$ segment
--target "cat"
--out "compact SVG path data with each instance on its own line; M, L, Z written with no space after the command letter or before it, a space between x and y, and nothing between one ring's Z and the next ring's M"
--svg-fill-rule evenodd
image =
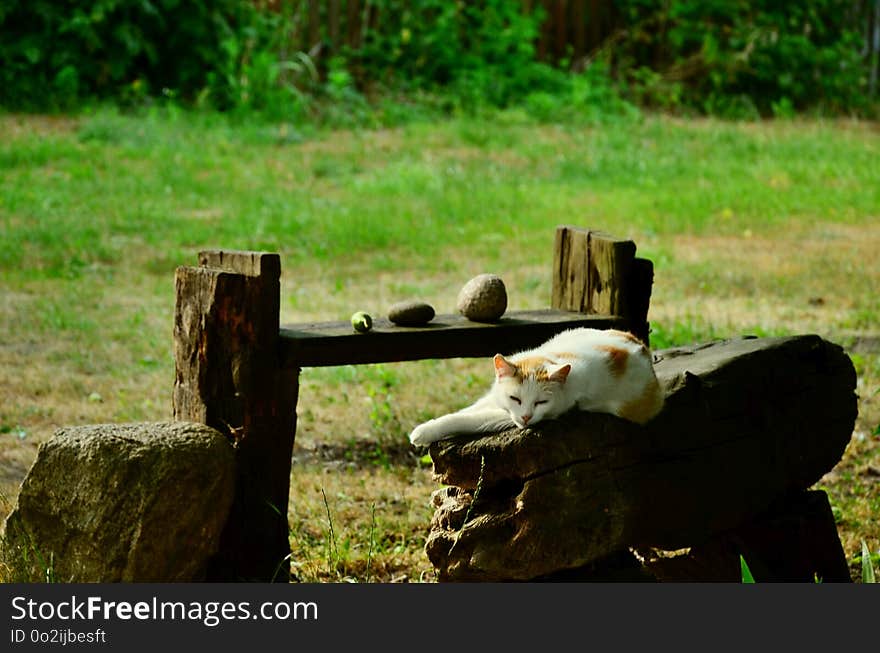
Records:
M555 418L572 409L608 413L642 425L653 418L663 407L664 395L655 375L650 350L631 333L610 329L576 328L561 332L536 348L507 357L498 354L494 355L495 381L490 390L475 403L459 411L430 420L415 427L409 437L412 444L423 445L460 435L494 432L514 427L526 428L544 420Z

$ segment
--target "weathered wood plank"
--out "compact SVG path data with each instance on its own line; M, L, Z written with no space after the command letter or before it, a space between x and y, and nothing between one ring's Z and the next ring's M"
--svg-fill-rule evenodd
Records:
M552 308L590 314L624 316L630 324L630 330L649 344L647 317L653 280L653 264L648 260L635 257L636 247L633 241L617 238L598 231L569 226L559 226L555 235L551 303Z
M280 255L276 253L229 250L205 250L198 253L199 266L250 276L280 277Z
M650 300L652 292L654 273L653 262L647 259L636 257L633 261L627 284L626 299L626 307L624 314L632 324L633 333L641 338L646 344L650 344L649 336L650 326L648 319Z
M635 257L636 247L633 241L618 239L598 231L589 231L587 235L587 249L588 253L587 266L587 312L609 315L625 315L629 307L626 291L628 290L630 271Z
M551 302L551 307L555 309L588 313L589 307L587 260L588 231L581 228L562 226L557 228L555 236Z
M221 541L220 550L209 568L209 580L286 580L285 565L290 551L286 516L297 392L297 368L282 369L278 363L280 287L280 264L278 254L239 252L205 252L199 258L203 267L179 267L176 274L177 299L174 330L175 382L173 394L174 420L202 422L228 435L235 445L236 467L236 495Z
M507 354L538 345L562 330L578 327L626 329L628 325L623 318L581 314L568 311L510 311L496 323L476 323L458 315L438 315L425 327L400 327L383 318L375 320L371 331L363 334L354 332L349 322L332 322L281 326L280 331L280 353L283 366L306 367L407 361L434 358L477 357L491 356L497 353Z

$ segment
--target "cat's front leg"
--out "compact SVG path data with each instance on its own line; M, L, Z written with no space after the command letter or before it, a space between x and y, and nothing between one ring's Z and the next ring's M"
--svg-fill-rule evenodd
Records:
M426 445L436 441L460 435L473 435L498 431L515 426L507 412L501 409L493 408L485 409L471 407L461 411L430 420L416 427L410 435L410 441L417 445Z
M431 443L445 438L450 436L438 425L439 419L432 419L415 427L409 436L410 442L415 445L427 445Z

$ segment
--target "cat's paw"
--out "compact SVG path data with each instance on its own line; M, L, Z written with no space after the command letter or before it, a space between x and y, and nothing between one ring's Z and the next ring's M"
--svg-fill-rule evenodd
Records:
M415 445L425 446L443 437L437 433L436 430L430 422L426 422L415 427L409 436L410 442Z

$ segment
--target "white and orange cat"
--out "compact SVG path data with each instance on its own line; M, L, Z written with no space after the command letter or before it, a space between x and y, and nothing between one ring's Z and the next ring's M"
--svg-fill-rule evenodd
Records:
M459 411L430 420L417 426L409 436L413 444L422 445L459 435L495 432L516 426L524 428L544 420L555 418L572 409L613 414L627 420L642 424L654 417L662 408L664 401L663 392L655 376L651 354L647 347L632 334L616 330L576 328L558 334L537 348L506 357L496 353L494 359L495 381L490 391L473 404Z

